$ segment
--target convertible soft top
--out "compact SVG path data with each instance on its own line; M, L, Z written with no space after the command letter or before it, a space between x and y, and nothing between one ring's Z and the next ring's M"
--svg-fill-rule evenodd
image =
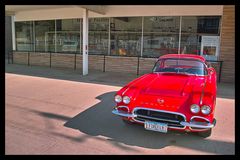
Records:
M204 57L198 55L188 54L168 54L164 55L160 57L159 58L159 59L166 58L189 58L199 60L203 62L205 62L206 61Z

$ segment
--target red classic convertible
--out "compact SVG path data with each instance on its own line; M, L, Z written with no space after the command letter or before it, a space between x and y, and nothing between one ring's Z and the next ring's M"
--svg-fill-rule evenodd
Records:
M144 124L144 129L167 133L168 130L176 130L190 132L196 132L203 137L210 137L212 129L216 123L214 116L214 112L216 101L216 71L206 62L205 58L197 55L175 54L167 54L159 58L154 67L152 73L146 74L132 81L117 92L115 96L116 107L113 109L112 113L121 116L123 121L129 123L135 123Z

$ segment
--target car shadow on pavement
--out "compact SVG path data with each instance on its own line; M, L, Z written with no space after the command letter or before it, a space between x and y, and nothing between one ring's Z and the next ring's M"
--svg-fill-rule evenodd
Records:
M15 64L7 64L5 70L6 73L23 75L27 76L31 76L45 78L61 80L64 80L76 82L81 82L99 84L103 85L122 86L140 76L133 73L108 72L104 72L100 70L89 70L89 71L88 75L83 76L81 70L76 70L68 68L52 68L41 66L30 66Z
M123 123L121 119L117 116L112 114L111 112L115 104L113 99L115 92L108 92L97 97L101 102L80 113L74 117L68 120L64 125L66 127L79 130L81 132L91 136L103 136L107 138L107 140L117 147L122 143L131 146L135 146L153 149L160 149L169 146L177 146L181 147L195 150L199 150L205 152L220 154L234 154L234 143L202 138L192 134L181 133L177 132L170 132L166 134L157 132L149 131L145 130L141 125L132 124L127 124Z

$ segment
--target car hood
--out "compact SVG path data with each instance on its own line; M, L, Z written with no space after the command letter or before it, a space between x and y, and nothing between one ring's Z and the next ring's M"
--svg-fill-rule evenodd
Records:
M202 83L204 79L203 78L199 78L196 76L192 76L180 74L167 73L165 74L149 74L146 80L145 79L145 84L141 89L141 94L155 95L182 96L184 92L187 88L191 90L191 92L195 85L198 85Z
M197 94L200 99L200 95L204 88L205 77L203 76L188 75L169 73L152 73L144 76L132 83L125 89L124 95L129 95L132 99L134 103L134 106L148 107L152 108L161 109L166 109L166 107L173 111L179 110L181 106L191 101L192 97Z

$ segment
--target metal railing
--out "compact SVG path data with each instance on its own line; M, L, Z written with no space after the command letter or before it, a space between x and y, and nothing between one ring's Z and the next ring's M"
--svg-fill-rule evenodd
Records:
M73 69L76 70L77 68L77 55L83 55L78 52L56 52L34 51L11 51L11 54L9 51L8 56L8 63L10 63L10 59L14 64L13 57L14 52L20 52L27 53L27 65L30 66L30 53L48 53L49 55L49 66L51 69L52 65L52 54L54 53L61 54L65 54L74 55L74 65ZM105 72L106 70L106 56L109 57L126 57L137 58L137 65L136 74L139 75L140 73L140 58L158 58L160 57L153 56L149 56L143 55L145 56L140 56L122 55L113 55L99 54L95 54L91 53L90 56L92 55L103 56L103 66L102 71ZM219 66L218 78L218 82L220 82L221 78L222 67L223 61L221 60L207 60L207 62L213 63L217 63L221 64Z
M219 67L218 78L218 82L222 81L221 80L221 76L222 68L223 61L221 60L207 60L207 62L214 63L219 63Z

